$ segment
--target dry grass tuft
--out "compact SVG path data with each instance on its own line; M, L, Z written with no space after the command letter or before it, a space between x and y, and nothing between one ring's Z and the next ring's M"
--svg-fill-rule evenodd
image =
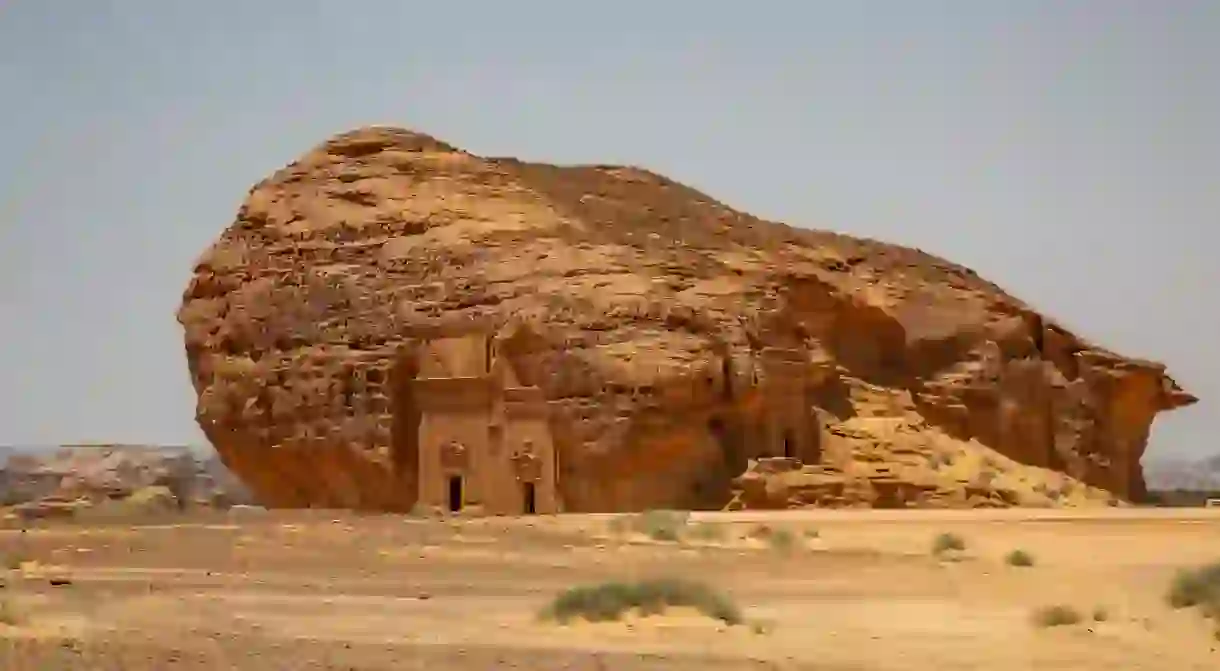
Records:
M1205 615L1220 620L1220 561L1192 569L1181 569L1175 574L1166 597L1169 604L1176 609L1198 607Z
M952 552L960 552L966 550L966 541L960 536L953 533L946 532L938 535L934 538L932 546L932 554L939 556Z
M649 510L638 515L622 516L614 518L611 523L611 530L617 533L622 533L630 531L642 534L654 540L666 542L676 542L680 540L687 526L690 513L682 511L658 510Z
M743 622L739 608L725 595L704 583L674 578L665 578L636 582L608 582L596 585L570 588L559 595L541 613L541 617L564 623L578 618L593 622L618 620L630 611L634 610L644 615L659 614L669 607L691 607L711 618L733 625Z
M1035 560L1033 555L1022 549L1015 549L1005 556L1005 561L1008 565L1016 567L1031 567L1035 565Z
M1074 625L1082 621L1082 616L1076 609L1068 605L1058 604L1039 608L1033 612L1033 621L1036 626L1044 628Z

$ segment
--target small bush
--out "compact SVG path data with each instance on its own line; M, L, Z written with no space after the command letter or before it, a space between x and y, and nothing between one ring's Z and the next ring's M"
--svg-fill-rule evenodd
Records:
M1015 549L1008 554L1005 558L1006 563L1011 566L1018 567L1032 567L1035 563L1034 557L1029 553L1020 549Z
M1043 607L1036 610L1033 615L1034 624L1041 627L1069 626L1079 623L1082 618L1079 612L1071 606L1065 605L1053 605Z
M639 514L615 516L609 523L609 528L612 533L620 534L632 532L641 534L658 541L676 542L680 539L689 517L689 512L662 510L650 510Z
M816 539L820 538L820 532L816 529L805 529L803 535L808 539Z
M564 623L578 617L592 622L617 620L633 609L643 614L659 614L669 607L692 607L711 618L733 625L742 623L742 616L737 606L726 596L706 584L687 580L668 578L642 581L635 583L609 582L597 585L575 587L562 592L542 613L542 617Z
M1109 611L1103 606L1100 605L1095 607L1092 613L1092 619L1096 622L1104 622L1109 620Z
M636 518L633 526L635 530L654 540L672 542L679 541L690 514L678 511L658 510L651 510L643 513Z
M1208 565L1192 569L1181 569L1175 575L1171 583L1167 598L1168 603L1174 608L1200 607L1206 614L1220 618L1220 561Z
M933 554L940 555L952 551L961 551L965 550L966 546L965 540L959 535L952 533L942 533L934 538L932 550Z

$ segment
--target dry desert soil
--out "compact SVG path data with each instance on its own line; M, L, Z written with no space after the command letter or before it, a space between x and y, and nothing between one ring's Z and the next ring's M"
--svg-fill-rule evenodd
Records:
M773 513L694 513L679 542L660 542L622 530L608 515L440 520L316 511L196 514L172 519L45 523L27 530L1 529L0 668L10 671L76 669L152 670L193 669L389 670L594 669L641 671L648 669L975 670L1220 669L1215 625L1193 609L1173 610L1164 598L1175 569L1220 560L1220 511L1113 509L1088 512L1041 510L929 511L808 511ZM602 581L668 576L703 580L728 593L743 610L747 622L733 627L680 611L616 622L554 624L536 615L563 588ZM1034 623L1034 610L1056 604L1071 606L1083 615L1078 624L1045 628ZM967 547L960 553L934 557L933 539L944 532L958 535ZM1033 567L1010 566L1004 556L1018 547L1034 557ZM763 525L787 539L791 547L765 539Z

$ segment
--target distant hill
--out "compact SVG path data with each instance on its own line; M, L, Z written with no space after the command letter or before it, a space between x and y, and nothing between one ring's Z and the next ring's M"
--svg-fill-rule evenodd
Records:
M1220 454L1196 460L1188 459L1164 459L1148 462L1144 468L1145 480L1150 491L1171 491L1178 490L1211 491L1220 490Z
M90 444L53 446L0 446L0 506L43 498L71 483L92 491L120 491L134 490L166 478L180 484L194 496L222 492L232 502L249 502L249 494L245 487L221 462L213 449L185 446Z
M103 448L107 447L118 448L157 449L173 452L189 452L195 455L211 456L215 451L208 445L142 445L98 442L93 443L37 444L0 444L0 461L12 454L42 454L67 449L92 448Z
M61 448L56 445L4 445L0 444L0 467L4 466L11 455L18 454L42 454L52 452Z

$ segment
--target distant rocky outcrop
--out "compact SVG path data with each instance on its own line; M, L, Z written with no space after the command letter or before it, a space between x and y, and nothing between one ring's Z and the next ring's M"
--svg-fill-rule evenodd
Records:
M517 386L538 389L545 400L561 509L572 511L822 505L1082 505L1144 498L1140 459L1156 414L1196 402L1157 363L1125 357L1094 345L962 266L914 249L761 220L645 169L619 166L557 166L478 156L421 133L376 126L335 136L253 187L233 222L197 263L179 311L200 425L227 465L268 505L408 510L421 489L421 432L462 434L445 444L447 469L498 463L496 426L419 394L420 359L438 337L487 344L486 360L508 360ZM433 367L457 372L466 366L446 361Z
M1168 458L1152 460L1145 466L1145 476L1149 490L1163 491L1197 491L1220 492L1220 454L1210 457L1198 459L1180 458Z
M39 510L53 516L58 511L69 511L104 500L125 500L133 497L143 504L145 499L161 502L170 497L182 508L194 505L225 505L249 502L250 496L244 486L221 464L214 454L197 454L183 448L122 445L89 445L46 450L12 452L0 468L0 505L21 505L34 516L41 516Z

